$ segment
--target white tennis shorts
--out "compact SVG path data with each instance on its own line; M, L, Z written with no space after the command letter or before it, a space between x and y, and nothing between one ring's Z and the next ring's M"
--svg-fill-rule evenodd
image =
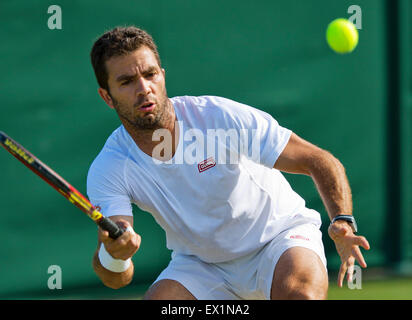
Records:
M241 299L250 300L269 300L274 270L281 255L288 249L292 247L304 247L313 250L320 258L326 269L326 259L322 239L322 234L317 225L309 223L294 226L282 232L262 248L246 256L228 262L218 263L206 263L195 256L173 254L169 264L154 282L164 279L171 279L179 282L199 300L237 300Z

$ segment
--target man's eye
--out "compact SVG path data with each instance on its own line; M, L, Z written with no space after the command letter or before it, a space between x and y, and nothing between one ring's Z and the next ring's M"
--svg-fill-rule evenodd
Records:
M131 80L125 80L127 81L123 81L121 84L123 87L123 85L127 85L127 84L131 83Z

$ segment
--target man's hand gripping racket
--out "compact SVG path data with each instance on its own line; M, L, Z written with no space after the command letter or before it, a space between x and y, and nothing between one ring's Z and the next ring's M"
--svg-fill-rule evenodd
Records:
M86 214L102 229L108 231L110 237L116 239L123 234L125 230L120 227L111 220L103 216L89 201L89 200L78 191L49 167L43 163L26 149L6 134L0 131L0 144L16 158L35 173Z

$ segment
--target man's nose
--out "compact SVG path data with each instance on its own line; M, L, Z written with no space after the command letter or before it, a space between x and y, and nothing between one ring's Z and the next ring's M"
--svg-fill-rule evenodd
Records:
M139 77L137 83L137 94L140 95L146 95L150 93L151 91L150 85L149 81L148 81L142 77Z

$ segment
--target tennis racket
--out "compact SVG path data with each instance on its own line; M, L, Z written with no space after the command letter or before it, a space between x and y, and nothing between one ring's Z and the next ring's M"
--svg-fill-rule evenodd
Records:
M36 157L21 145L6 134L0 131L0 142L3 147L22 163L45 181L67 199L81 210L99 226L103 229L109 232L109 236L114 239L116 239L123 234L124 230L108 218L104 217L90 202L90 201L71 185L54 171Z

